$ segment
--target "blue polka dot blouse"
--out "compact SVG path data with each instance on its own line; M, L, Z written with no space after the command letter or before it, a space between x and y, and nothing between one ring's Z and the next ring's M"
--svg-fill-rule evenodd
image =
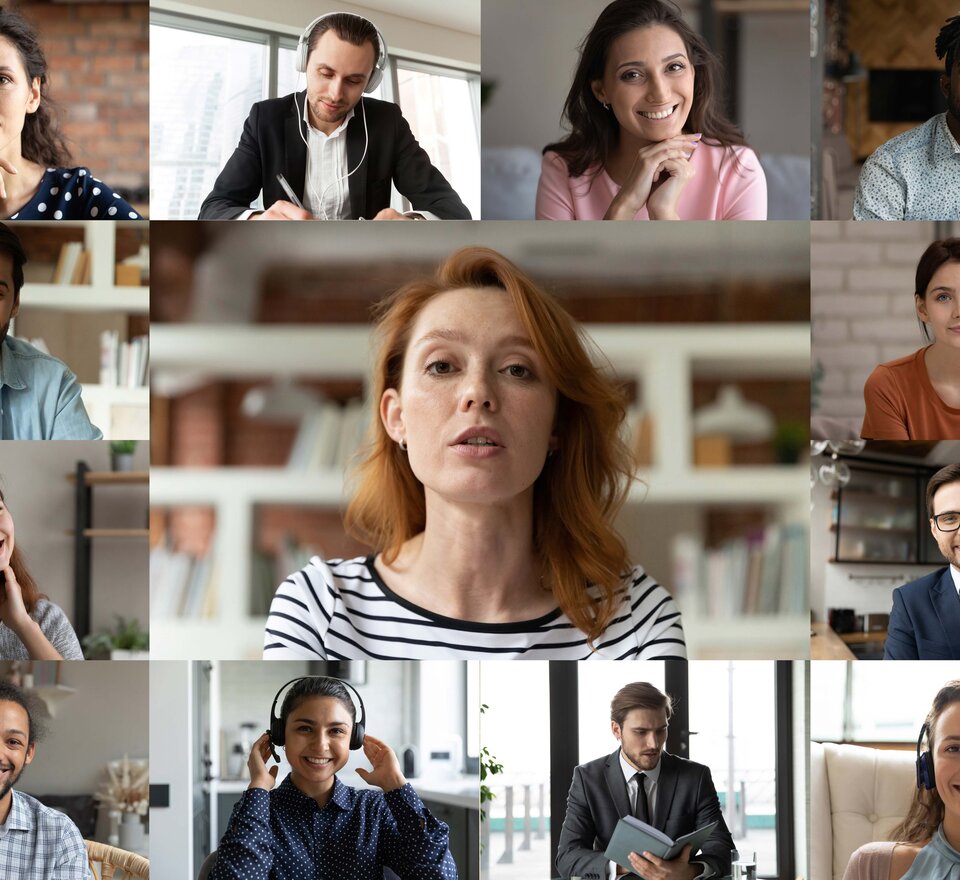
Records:
M221 840L211 880L382 880L385 865L401 877L422 880L457 880L457 870L448 847L449 827L432 816L409 783L395 791L355 790L335 779L332 797L323 809L310 797L297 790L289 776L274 790L247 789L234 809L227 832Z
M42 178L37 192L32 199L8 219L17 220L79 220L98 219L111 220L144 219L127 202L108 185L93 177L87 167L71 168L47 168Z

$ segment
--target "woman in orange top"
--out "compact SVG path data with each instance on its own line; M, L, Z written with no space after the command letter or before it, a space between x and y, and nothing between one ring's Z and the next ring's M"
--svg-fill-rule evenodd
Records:
M881 440L935 440L960 439L960 237L933 242L920 259L916 275L915 300L917 315L926 338L933 343L912 354L880 365L872 372L864 387L866 412L861 433L862 438Z

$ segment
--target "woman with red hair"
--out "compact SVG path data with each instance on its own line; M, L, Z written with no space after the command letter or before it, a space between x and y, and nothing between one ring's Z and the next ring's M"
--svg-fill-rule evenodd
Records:
M0 593L0 660L84 660L77 638L63 610L42 595L27 569L21 552L15 543L14 520L0 491Z
M608 659L685 658L685 647L678 609L667 592L627 558L626 550L612 523L633 478L632 459L620 436L626 410L620 387L594 365L573 319L509 260L487 248L468 247L451 254L432 278L411 282L379 304L372 394L378 408L345 519L348 532L379 551L374 557L311 562L279 586L265 633L265 658L463 658Z

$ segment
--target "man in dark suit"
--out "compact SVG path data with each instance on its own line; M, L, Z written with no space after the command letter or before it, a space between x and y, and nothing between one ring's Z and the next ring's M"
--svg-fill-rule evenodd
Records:
M646 880L691 880L729 875L734 844L726 826L709 768L663 751L672 710L670 698L651 684L639 682L626 685L615 696L611 705L611 728L621 747L611 755L594 760L575 768L558 847L557 866L561 876L609 880L628 873L627 869L607 860L603 854L620 818L631 814L675 838L715 821L719 824L694 857L688 845L675 860L665 861L649 853L630 853L633 870Z
M374 25L360 16L337 13L320 17L305 30L298 46L298 68L306 73L307 91L256 103L246 121L240 141L201 207L199 219L470 219L469 211L417 142L397 105L362 96L376 87L386 63L386 46ZM407 216L390 209L391 183L411 201L414 211ZM304 207L296 205L276 177L281 173ZM262 190L265 212L250 211L250 205Z
M960 660L960 464L953 464L943 468L932 477L927 486L926 501L931 531L943 556L950 562L949 566L894 590L893 601L884 653L884 660Z

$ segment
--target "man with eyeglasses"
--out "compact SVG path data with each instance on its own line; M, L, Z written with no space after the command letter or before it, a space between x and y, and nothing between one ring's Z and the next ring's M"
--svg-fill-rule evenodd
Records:
M884 654L884 660L960 660L960 463L943 467L928 482L926 501L931 531L941 552L950 564L946 567L894 590L893 602Z

